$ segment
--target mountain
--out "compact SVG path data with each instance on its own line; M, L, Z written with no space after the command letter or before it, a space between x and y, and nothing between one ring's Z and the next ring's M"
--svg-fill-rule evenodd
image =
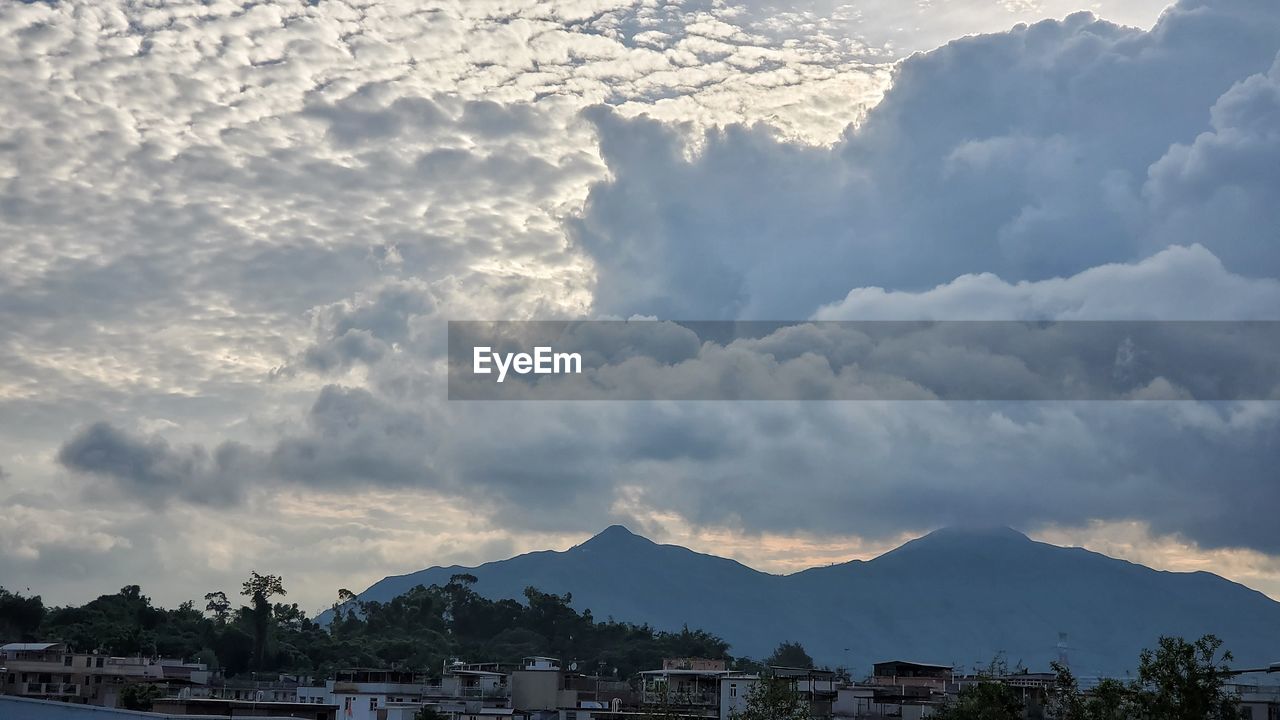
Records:
M654 542L615 525L570 550L535 552L474 567L438 567L383 579L359 595L361 599L385 601L417 585L445 584L453 574L467 572L477 576L476 591L489 598L521 598L525 587L573 595L573 606L607 617L676 630L686 625L716 633L731 643L734 654L765 658L781 640L799 640L819 663L868 671L872 662L894 658L965 666L984 665L1002 651L1010 665L1021 662L1033 670L1046 670L1059 653L1059 632L1066 632L1069 662L1078 675L1120 676L1136 668L1138 653L1163 634L1193 638L1209 632L1218 635L1235 655L1237 666L1256 666L1280 660L1280 604L1261 593L1209 573L1163 572L1082 549L1039 543L1010 528L942 529L870 560L813 568L785 576L763 573L731 560Z

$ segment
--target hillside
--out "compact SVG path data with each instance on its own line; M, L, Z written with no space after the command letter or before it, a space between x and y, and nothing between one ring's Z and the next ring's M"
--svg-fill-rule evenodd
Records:
M436 567L379 581L359 596L366 600L387 600L416 585L444 584L454 573L469 572L477 577L476 591L489 598L519 598L526 585L557 593L572 592L575 607L591 610L597 618L613 617L675 630L686 624L724 636L735 654L763 657L781 640L801 640L818 662L866 671L878 659L905 658L970 666L1004 653L1009 662L1043 670L1057 655L1058 632L1068 632L1069 658L1077 673L1119 675L1133 669L1139 651L1164 633L1192 637L1211 632L1224 639L1240 664L1258 664L1280 660L1280 604L1262 594L1212 574L1163 572L1084 550L1038 543L1011 529L943 529L908 543L875 559L812 569L785 576L765 574L730 560L670 545L660 545L615 525L566 552L539 551L474 567Z

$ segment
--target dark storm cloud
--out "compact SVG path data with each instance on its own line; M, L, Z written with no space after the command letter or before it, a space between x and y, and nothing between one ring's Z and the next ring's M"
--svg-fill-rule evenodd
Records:
M161 438L145 438L125 432L105 422L97 422L83 429L64 444L58 451L57 461L69 470L109 482L115 490L127 497L148 504L162 504L173 500L212 505L230 505L240 502L251 480L254 469L253 453L244 445L229 442L221 444L211 453L199 446L175 448ZM103 488L90 487L87 492L92 496L103 494Z
M321 392L307 415L305 431L282 439L269 454L269 469L280 478L305 485L337 487L367 484L428 487L434 483L434 473L431 468L432 448L440 440L422 414L381 399L362 389L327 386Z

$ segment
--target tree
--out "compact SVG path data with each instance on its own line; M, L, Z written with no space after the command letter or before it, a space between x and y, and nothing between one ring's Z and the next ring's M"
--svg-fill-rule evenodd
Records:
M1001 681L984 676L976 683L963 688L956 699L944 705L934 717L940 720L1022 720L1024 705L1018 691Z
M1225 689L1226 681L1231 677L1229 663L1233 658L1229 651L1219 652L1223 642L1214 635L1207 635L1192 643L1176 637L1161 637L1155 650L1146 649L1140 655L1136 697L1142 715L1151 720L1235 720L1240 717L1238 699Z
M773 653L766 661L765 665L810 669L814 667L814 662L800 642L783 642L777 646Z
M269 600L273 595L287 595L282 583L282 578L275 575L262 575L252 570L250 578L243 583L241 594L251 598L252 606L250 611L253 628L253 667L258 670L265 669L266 646L272 617L272 606Z
M1057 676L1049 700L1049 714L1057 720L1127 720L1137 714L1133 704L1134 691L1130 686L1113 679L1102 679L1088 694L1082 694L1074 676L1067 667L1057 662L1052 662L1051 666Z
M27 640L32 640L44 619L45 610L41 596L26 597L0 587L0 637Z
M747 692L746 707L743 711L735 711L730 715L735 720L810 720L810 709L801 695L795 691L794 685L785 679L763 677Z
M213 615L216 621L220 624L225 623L229 615L231 604L224 591L213 591L205 594L206 606L205 610Z
M151 710L155 699L162 697L163 693L157 686L148 684L128 685L121 690L119 697L120 706L125 710L147 711Z

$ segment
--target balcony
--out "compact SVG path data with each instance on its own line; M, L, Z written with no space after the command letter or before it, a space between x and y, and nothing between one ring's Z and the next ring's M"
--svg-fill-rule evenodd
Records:
M660 689L656 690L645 689L642 696L642 702L647 705L666 705L678 707L713 707L719 705L719 694L715 691L693 691L679 692Z
M80 687L78 684L61 683L51 683L27 682L19 685L20 690L22 695L51 696L74 696L79 695Z

